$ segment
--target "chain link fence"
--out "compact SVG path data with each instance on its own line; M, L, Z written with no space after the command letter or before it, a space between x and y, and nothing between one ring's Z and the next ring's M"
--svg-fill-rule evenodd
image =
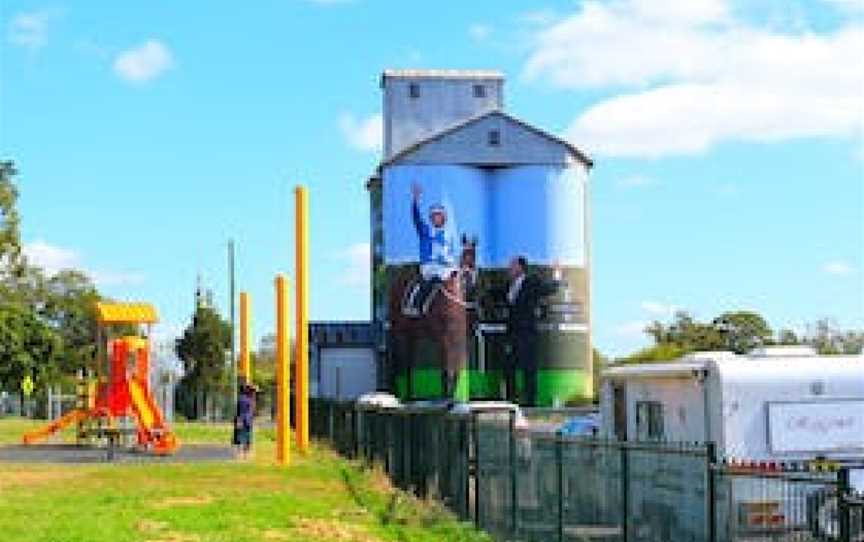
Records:
M625 542L807 542L811 541L864 542L862 498L850 490L850 466L834 465L815 473L808 464L728 463L717 460L712 443L635 443L535 432L517 427L514 411L478 408L463 414L451 413L441 404L419 404L388 408L317 399L311 403L311 430L314 437L330 442L341 454L382 467L395 486L424 498L438 498L462 520L471 521L499 541L576 542L592 541Z

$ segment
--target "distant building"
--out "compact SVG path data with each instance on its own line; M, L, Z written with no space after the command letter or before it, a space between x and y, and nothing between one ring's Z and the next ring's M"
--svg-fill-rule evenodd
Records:
M355 399L364 393L376 390L377 373L374 336L372 326L367 322L311 322L309 326L309 342L310 396L342 400Z

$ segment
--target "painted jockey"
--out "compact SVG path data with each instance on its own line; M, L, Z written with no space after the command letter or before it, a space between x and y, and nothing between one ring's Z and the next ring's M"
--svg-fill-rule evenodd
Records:
M446 224L447 216L445 208L438 203L429 207L429 222L425 221L422 217L419 204L422 193L421 185L415 183L412 188L412 217L419 241L419 250L420 272L424 280L421 288L412 298L411 306L420 311L425 303L427 297L435 286L448 279L457 271L455 242L451 234L447 231Z

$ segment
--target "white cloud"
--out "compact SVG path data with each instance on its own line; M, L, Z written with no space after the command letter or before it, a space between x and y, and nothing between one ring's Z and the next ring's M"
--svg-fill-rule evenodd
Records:
M114 61L113 67L115 74L127 81L134 83L142 83L157 78L171 68L174 64L173 55L166 45L156 39L150 39L139 46L128 49L118 54Z
M864 12L864 0L823 0L828 4L833 6L842 11L853 13L860 13Z
M25 13L20 13L14 16L9 23L8 34L8 40L13 44L34 51L41 49L47 42L48 29L51 21L59 16L59 12L55 10L46 9Z
M849 23L830 33L784 33L753 27L732 17L725 1L680 2L649 0L616 0L605 3L589 0L574 14L541 27L535 34L532 49L522 73L529 80L546 82L561 89L608 88L617 93L588 108L571 123L566 134L575 143L597 154L657 157L665 155L700 153L723 141L750 141L767 142L810 136L850 136L862 131L861 93L864 82L864 25Z
M855 273L855 268L846 261L838 260L826 262L822 267L824 273L835 276L847 276Z
M475 23L470 26L468 30L469 36L476 41L483 41L487 39L492 35L493 29L490 25L481 23Z
M123 272L87 269L83 264L79 253L74 250L53 245L40 240L23 245L23 253L30 264L41 268L48 277L52 276L65 269L77 269L82 271L86 274L99 286L120 286L141 284L146 279L142 273L134 272Z
M75 251L55 246L42 241L37 241L23 245L23 251L24 255L30 264L42 268L47 275L53 275L62 270L76 267L79 262L79 256Z
M126 272L106 271L92 270L87 272L94 282L101 286L128 286L141 284L145 281L145 277L142 273L134 272Z
M368 288L370 283L371 250L369 242L362 242L351 245L336 256L344 263L344 268L340 276L340 282L345 286L361 288Z
M383 142L383 118L381 114L375 114L363 119L359 119L350 113L344 113L340 116L339 123L339 127L345 139L351 147L364 151L378 151L382 148Z

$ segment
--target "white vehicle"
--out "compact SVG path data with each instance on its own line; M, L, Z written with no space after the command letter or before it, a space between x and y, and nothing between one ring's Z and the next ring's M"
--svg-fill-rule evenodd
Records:
M765 347L743 356L728 352L702 352L668 363L612 366L603 372L600 395L601 435L621 440L715 442L719 459L735 464L770 466L779 470L782 466L817 460L864 465L864 356L819 356L809 347ZM735 479L730 490L740 526L789 527L791 523L804 524L822 534L831 534L835 503L822 494L814 495L818 485L806 488L799 483L793 495L782 479L743 476ZM864 492L864 468L851 471L852 487Z

